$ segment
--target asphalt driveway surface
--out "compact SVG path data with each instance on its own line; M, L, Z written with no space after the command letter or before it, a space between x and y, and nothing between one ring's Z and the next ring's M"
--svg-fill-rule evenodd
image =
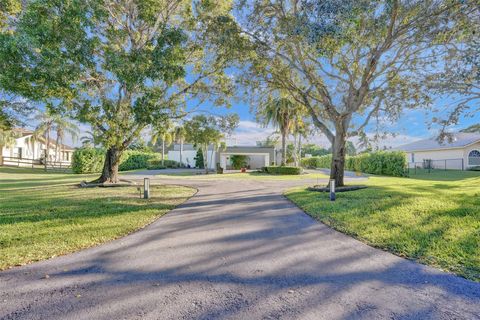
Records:
M144 229L124 238L72 254L9 270L0 273L0 319L480 319L480 284L409 261L370 247L311 219L282 196L282 190L289 186L305 182L212 179L208 180L162 180L163 183L189 184L198 187L199 191L196 196Z

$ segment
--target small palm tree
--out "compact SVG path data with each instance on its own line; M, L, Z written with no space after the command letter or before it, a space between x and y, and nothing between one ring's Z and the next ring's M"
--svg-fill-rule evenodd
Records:
M101 144L100 139L100 137L98 133L94 131L87 131L84 133L86 134L81 137L80 138L80 142L81 140L83 146L91 146L96 147L96 146Z
M70 136L74 141L78 138L79 130L78 126L74 123L69 121L67 119L60 116L55 116L54 121L54 129L56 132L56 145L55 147L56 161L60 161L62 160L60 155L62 154L64 146L63 144L66 134L70 135Z
M183 162L183 145L187 136L187 134L186 130L184 126L178 125L174 130L174 134L176 142L180 144L180 150L179 157L180 166L184 167Z
M159 139L162 141L162 166L164 166L165 152L165 148L169 146L173 142L175 138L175 133L172 121L165 121L154 126L153 128L151 140L152 145L155 145Z
M55 158L57 160L62 148L60 145L63 144L64 139L66 134L70 134L71 138L75 140L78 135L79 130L77 126L66 118L59 114L53 112L48 108L46 112L38 114L33 118L39 122L32 136L31 141L33 142L42 136L46 141L46 150L47 162L51 143L51 139L53 131L56 131L56 135Z
M294 124L296 113L298 108L298 104L294 103L288 96L281 96L279 97L271 97L261 108L259 112L259 116L264 125L267 126L271 124L274 128L278 128L281 134L282 140L282 158L281 165L286 166L287 153L286 140L291 131Z

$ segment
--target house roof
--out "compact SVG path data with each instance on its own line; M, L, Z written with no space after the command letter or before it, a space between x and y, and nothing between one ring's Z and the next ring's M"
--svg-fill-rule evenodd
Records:
M14 128L11 130L20 136L21 137L23 137L34 134L33 133L33 132L34 131L23 128Z
M456 148L461 148L472 144L480 141L480 134L474 133L454 133L450 142L447 140L441 143L435 138L424 139L407 144L399 146L392 149L399 150L409 152L413 151L432 150L436 150Z

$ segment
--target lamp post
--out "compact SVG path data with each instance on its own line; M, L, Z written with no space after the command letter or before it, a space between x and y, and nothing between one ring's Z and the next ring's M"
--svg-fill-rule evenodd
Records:
M335 193L335 180L331 179L333 180L330 180L330 189L329 187L330 193L330 201L335 201L336 198Z
M144 178L144 199L148 199L150 196L150 179L148 178Z

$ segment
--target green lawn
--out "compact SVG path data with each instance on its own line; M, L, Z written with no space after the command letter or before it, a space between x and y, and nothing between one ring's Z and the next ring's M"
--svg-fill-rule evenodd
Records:
M141 199L136 187L106 188L79 188L73 185L63 185L67 183L73 184L92 176L45 173L30 169L0 168L0 270L13 266L40 260L85 248L125 235L150 223L184 201L195 193L194 189L178 186L152 186L151 199L147 200Z
M388 250L398 255L418 260L420 262L453 272L476 281L480 281L480 172L439 171L428 174L416 175L409 178L377 177L373 176L365 183L370 188L346 193L337 193L337 202L329 202L327 193L320 193L300 188L288 190L285 195L312 216L340 231L353 236L373 246Z

